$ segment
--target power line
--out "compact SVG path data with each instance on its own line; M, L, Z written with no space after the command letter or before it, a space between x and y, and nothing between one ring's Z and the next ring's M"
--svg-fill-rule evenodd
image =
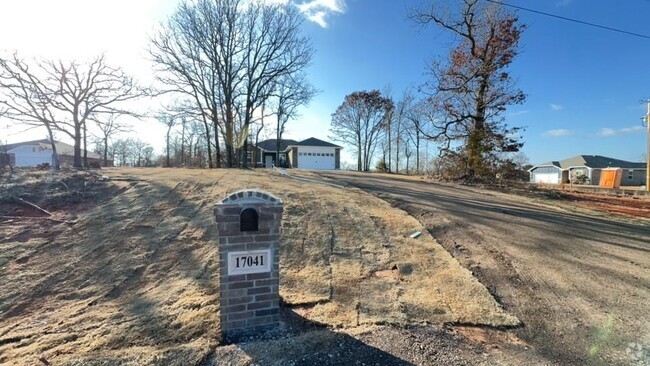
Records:
M484 0L486 1L521 10L526 11L559 19L603 29L616 32L634 36L647 39L650 39L650 36L642 34L627 31L619 29L588 22L566 17L561 16L536 10L514 5L501 2L502 1L490 0Z

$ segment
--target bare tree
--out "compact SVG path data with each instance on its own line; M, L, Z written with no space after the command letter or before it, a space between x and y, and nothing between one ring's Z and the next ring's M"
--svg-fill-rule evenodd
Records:
M142 156L143 166L145 167L149 167L154 166L153 155L154 157L154 151L153 147L147 144L142 150Z
M117 161L119 166L128 166L129 161L133 155L132 142L130 139L118 139L111 144L111 150L113 150Z
M107 120L95 119L94 120L99 129L101 134L98 138L101 145L100 153L102 156L104 166L108 166L108 162L110 139L116 134L120 132L125 132L129 130L127 125L119 123L118 119L121 115L118 113L109 113Z
M300 25L303 19L294 6L236 0L199 0L195 2L183 2L175 13L152 40L151 54L154 60L165 72L159 75L160 81L172 87L168 90L183 93L192 98L206 123L212 122L217 152L217 164L220 160L218 133L224 137L226 164L230 167L236 166L237 152L241 152L240 159L245 167L250 124L255 123L260 106L270 98L276 81L283 76L301 72L311 60L312 51L307 38L300 36ZM206 135L211 130L205 127Z
M0 90L7 100L0 99L0 106L4 107L4 117L35 127L45 127L47 131L52 150L52 168L58 170L60 166L56 145L54 141L55 117L56 110L49 101L55 96L51 88L52 81L47 82L48 72L41 64L37 64L33 69L15 53L10 57L0 57Z
M412 151L403 147L411 142L409 135L412 131L412 126L409 119L412 108L414 97L410 90L406 90L396 104L394 112L392 116L390 128L392 133L391 145L395 144L395 171L399 173L400 169L400 157L402 156L402 152Z
M438 115L430 121L431 132L424 132L426 137L442 142L444 151L462 156L466 162L466 176L476 178L487 172L486 160L499 151L517 151L523 144L512 137L517 128L508 128L501 116L509 105L523 103L526 94L515 87L507 69L518 53L518 45L524 26L519 23L517 16L506 11L501 5L474 0L462 0L461 9L449 11L450 6L443 1L434 1L427 10L416 11L412 18L422 24L432 23L457 37L459 43L451 49L446 62L434 62L429 70L433 80L424 88L430 90L429 102ZM452 141L462 141L461 149L451 152Z
M269 5L259 1L255 6L248 6L245 13L246 51L244 55L245 70L244 92L245 98L243 119L245 131L254 119L254 113L265 101L271 97L274 87L283 78L296 75L296 81L312 60L313 52L309 38L302 36L300 29L304 19L295 6L291 5ZM246 158L247 148L245 144L241 155ZM247 159L242 158L245 168Z
M193 101L203 123L207 141L211 140L210 132L214 131L215 147L217 151L216 166L220 167L219 130L226 130L226 146L229 162L231 158L228 145L232 138L233 114L232 107L239 81L239 66L235 64L235 58L241 51L238 19L234 13L239 5L239 1L220 0L200 0L196 3L182 2L176 11L151 40L150 54L162 72L156 74L157 79L169 87L167 91L184 94ZM211 148L208 144L209 168L213 167ZM225 125L221 122L222 117L226 118Z
M389 98L383 97L378 90L355 92L346 96L343 102L332 115L331 128L331 139L355 146L357 153L357 171L369 171L377 141L385 129L387 121L393 108L393 103Z
M74 167L82 167L82 142L86 152L87 132L87 121L98 115L110 113L135 114L131 111L121 108L122 103L141 97L146 94L145 90L137 86L133 79L125 74L121 69L107 66L103 54L87 64L80 64L74 61L70 62L42 60L35 60L31 66L15 54L10 58L0 58L0 86L9 99L1 102L8 110L8 117L27 124L45 126L53 142L52 130L56 129L64 133L74 140ZM84 153L84 164L87 165L87 153ZM56 154L56 146L52 143L53 150Z
M274 86L273 96L275 100L275 106L277 122L276 125L276 157L279 157L280 149L280 143L286 128L288 121L297 117L297 112L299 107L308 104L311 99L315 96L316 90L309 82L303 72L296 75L290 74L280 77Z
M178 122L174 115L160 115L159 120L167 127L166 134L166 167L171 167L170 157L170 153L171 145L170 140L172 128L175 127Z
M404 99L408 101L406 113L406 123L404 131L406 132L408 143L412 144L415 153L416 169L416 173L420 173L420 147L423 129L424 129L422 121L424 111L423 109L427 106L425 103L417 102L411 93L408 98Z
M8 166L11 174L15 173L14 172L10 154L8 152L8 145L5 140L0 146L0 172L4 171L5 166ZM1 118L1 113L0 116Z

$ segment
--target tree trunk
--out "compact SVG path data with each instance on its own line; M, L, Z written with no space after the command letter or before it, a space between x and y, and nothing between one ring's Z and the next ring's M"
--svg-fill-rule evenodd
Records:
M219 134L218 123L215 119L214 126L215 142L216 162L216 168L221 168L221 152L219 140Z
M81 147L80 149L81 141L81 134L80 127L77 123L75 126L74 145L74 150L73 167L77 168L81 168L82 166L81 155Z
M88 152L87 145L87 133L86 122L84 119L83 126L83 164L85 168L89 167L87 159L87 150Z
M212 151L210 143L211 140L209 128L209 125L206 119L204 119L204 125L206 130L205 134L206 134L207 147L208 157L208 165L209 169L213 169L213 162ZM213 120L215 120L217 116L213 116Z
M49 122L46 126L52 149L52 161L51 168L56 171L60 170L60 162L55 142L52 130L49 124Z
M170 166L170 134L171 126L169 126L168 129L166 136L166 164L169 169Z
M361 137L359 133L357 141L358 153L358 171L362 171L362 150Z
M226 100L226 127L225 125L226 132L225 141L227 164L228 169L233 167L233 157L234 149L233 151L234 129L234 119L232 113L232 106L230 105L228 100Z
M396 140L396 158L395 156L396 166L395 173L399 174L399 160L400 152L399 154L400 140L400 136L399 125L398 128Z
M104 167L107 167L108 165L108 161L107 157L108 153L108 136L105 135L104 142L104 148L103 155Z
M280 127L281 123L280 122L281 117L283 113L282 111L278 110L277 120L276 139L276 166L279 166L279 161L280 161L279 157L280 149L280 142L282 137L282 133Z
M406 158L407 159L406 164L406 175L409 175L409 161L410 159L408 155Z
M248 153L247 155L248 149L248 137L247 135L244 139L243 147L242 152L242 168L247 168L248 166L247 162L248 158ZM247 130L245 127L245 132L247 132Z
M185 120L182 120L181 144L180 163L181 167L185 166L186 159L185 148Z
M420 128L416 129L416 171L419 175L420 169L420 138L419 129Z
M391 134L392 127L389 121L388 130L388 173L392 172L392 136L392 132Z

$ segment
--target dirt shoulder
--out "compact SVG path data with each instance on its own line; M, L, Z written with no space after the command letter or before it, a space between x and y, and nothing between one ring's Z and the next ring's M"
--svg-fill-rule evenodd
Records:
M444 247L487 286L500 302L523 321L524 327L513 331L545 357L562 364L626 365L639 360L630 358L630 347L641 347L643 359L638 362L648 362L650 343L650 319L646 308L650 298L650 245L650 221L607 214L551 200L536 199L472 188L419 182L400 178L341 172L321 174L336 182L350 184L368 191L415 216Z
M519 320L504 310L483 286L433 239L417 219L358 189L345 189L302 181L263 171L156 169L106 169L99 174L30 176L32 186L23 182L6 186L17 196L26 197L52 213L52 217L35 213L19 204L5 204L0 222L0 357L0 363L29 364L237 364L340 363L359 358L386 364L428 363L432 353L451 364L481 364L496 359L511 360L526 352L526 344L501 335L500 328L517 326ZM219 279L217 236L212 209L214 203L229 192L248 187L270 190L285 201L281 246L281 292L285 324L277 335L235 346L219 346ZM497 343L514 348L508 354L490 345ZM447 324L468 324L470 330L448 328ZM477 332L486 334L480 341L471 337ZM415 230L423 233L416 239L409 237ZM57 205L50 198L61 195ZM414 342L423 346L413 351Z

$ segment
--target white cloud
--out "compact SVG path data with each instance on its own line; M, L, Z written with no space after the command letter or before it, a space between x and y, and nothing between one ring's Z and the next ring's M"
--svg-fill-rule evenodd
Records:
M647 128L639 125L637 126L627 127L618 129L606 128L602 128L599 133L600 136L607 137L623 134L639 132L643 131Z
M555 111L559 111L563 109L564 108L563 106L558 104L552 104L554 103L550 104L550 106L551 110Z
M639 125L638 126L628 127L620 129L620 132L625 133L630 133L642 131L646 129L647 128Z
M554 130L549 130L543 133L543 136L548 137L560 137L567 136L571 135L574 132L568 129L552 129Z
M327 14L323 11L319 11L315 13L310 15L306 15L308 20L312 21L324 28L327 28L328 24L325 20L325 15Z
M612 136L617 134L617 131L613 129L609 128L602 128L599 134L606 137L608 136Z
M326 19L330 14L337 13L341 14L345 12L345 0L310 0L296 5L300 11L307 19L316 23L322 27L327 29L328 25Z

